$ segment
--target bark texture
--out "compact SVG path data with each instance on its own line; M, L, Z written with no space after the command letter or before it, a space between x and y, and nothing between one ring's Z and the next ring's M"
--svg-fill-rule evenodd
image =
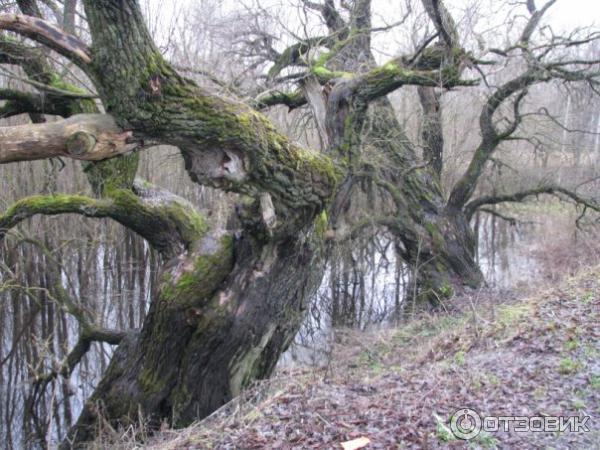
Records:
M162 281L140 335L132 335L119 347L103 380L86 406L70 437L74 441L83 441L93 438L99 415L135 422L140 408L155 425L168 417L175 426L183 426L209 414L239 393L252 380L268 376L278 359L295 335L304 315L307 296L319 285L322 260L319 253L319 246L301 234L295 239L265 246L247 235L236 241L230 237L207 234L200 243L198 250L188 256L168 263L162 276Z
M159 55L148 35L135 2L89 2L84 2L94 41L91 49L94 72L102 101L123 127L132 129L134 136L157 140L180 147L188 172L194 181L258 198L242 215L243 231L239 240L210 229L194 247L167 262L160 286L140 334L125 340L70 436L77 442L89 438L100 414L123 421L135 420L140 408L147 417L156 421L169 417L179 426L204 416L233 397L252 380L269 374L299 327L307 298L317 286L322 274L322 235L314 230L314 222L324 220L318 214L332 202L333 218L346 208L336 187L342 175L330 158L297 147L278 133L266 119L245 105L209 95L193 83L180 77ZM474 284L479 274L453 217L445 214L440 190L426 170L413 170L417 158L398 130L390 140L389 132L399 129L389 103L382 99L380 109L374 111L368 126L374 128L374 139L386 132L384 150L390 162L383 179L398 196L397 215L388 227L402 235L406 259L420 266L420 295L430 298L448 291L449 282L462 282L467 273ZM345 83L336 83L328 99L329 140L336 158L357 171L362 169L360 153L368 103L375 97L407 82L437 83L437 77L427 73L408 73L394 65L362 74L364 58L356 53L361 47L350 47L357 76ZM327 68L314 75L329 78L332 72ZM368 49L368 39L357 39L361 46Z
M74 213L92 217L110 217L137 232L162 253L166 263L142 329L124 336L105 375L62 447L78 447L95 436L97 426L107 420L115 426L136 422L140 413L154 425L166 419L180 426L207 415L239 393L250 381L270 374L281 353L285 350L300 327L307 299L321 281L323 234L314 227L333 194L341 172L328 157L298 147L277 131L265 117L239 101L216 97L178 74L162 57L148 35L137 1L83 1L94 44L89 48L38 18L3 15L0 25L42 42L84 67L93 81L108 115L77 115L60 122L2 129L2 162L66 155L86 160L102 159L131 150L128 142L154 142L179 146L191 178L196 182L251 196L254 200L237 209L242 229L231 232L208 228L193 206L143 183L132 184L138 162L135 155L91 164L85 169L99 199L73 195L24 198L0 216L1 233L33 215ZM39 56L32 53L27 62L49 74L41 83L48 84L54 76ZM85 351L91 336L86 335L80 350ZM37 15L39 11L23 11Z

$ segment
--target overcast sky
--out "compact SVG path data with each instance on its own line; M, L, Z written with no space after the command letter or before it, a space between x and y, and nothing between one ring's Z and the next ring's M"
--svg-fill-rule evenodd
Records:
M229 11L242 8L242 4L251 5L257 0L142 0L151 23L151 28L155 30L159 36L155 36L159 42L166 40L166 36L162 34L170 30L174 20L181 24L191 9L201 9L203 5L219 5L224 10ZM545 19L546 23L551 25L555 32L572 30L577 27L600 26L600 0L558 0L556 4L552 6ZM478 20L478 32L489 31L497 23L505 20L506 16L505 12L497 14L500 6L506 4L506 0L446 0L447 5L457 20L466 20L469 5L478 4L478 16L489 16L493 17L487 27L484 20ZM397 0L373 0L374 23L383 22L390 23L398 20L402 15L401 5L405 2ZM393 53L398 51L398 45L396 41L400 41L402 32L398 29L396 38L392 35L384 36L378 35L374 44L385 53ZM278 5L294 5L299 4L301 0L260 0L261 6ZM298 14L292 9L282 20L293 29L294 23L298 24ZM537 0L536 4L540 7L544 4L544 0ZM487 38L494 38L493 30ZM526 13L526 9L522 7L521 11ZM512 0L514 5L517 1ZM381 48L382 45L388 48Z
M549 18L551 22L565 27L572 28L578 26L600 25L600 1L596 0L559 0L549 13Z
M558 0L556 4L552 6L551 10L548 15L549 19L553 24L571 28L577 26L585 26L600 23L600 0ZM195 0L144 0L155 10L160 10L166 15L171 15L185 11L186 7L203 2ZM393 0L374 0L374 8L383 13L381 10L387 6L392 7L400 2ZM463 8L465 4L473 3L473 0L446 0L446 4L451 8ZM233 8L241 2L227 0L204 0L204 2L209 2L221 3ZM538 7L544 3L539 0L537 0ZM499 3L498 1L488 0L491 3ZM269 0L261 2L263 4L269 3Z

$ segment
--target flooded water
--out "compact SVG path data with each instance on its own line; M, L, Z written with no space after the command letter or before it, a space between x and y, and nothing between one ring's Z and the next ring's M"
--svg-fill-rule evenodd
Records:
M533 215L534 219L515 224L487 215L478 218L478 246L477 259L486 280L486 287L495 290L515 290L524 294L549 281L553 282L576 271L579 266L600 262L600 250L597 227L579 231L574 224L575 218L569 213L559 215L544 213ZM404 295L404 290L407 285L409 268L397 261L390 245L385 254L377 254L375 268L364 276L366 299L360 303L353 298L354 303L350 309L354 314L352 323L335 317L340 311L332 306L331 269L327 272L311 312L294 344L282 357L279 366L304 365L321 365L327 362L330 345L335 337L335 324L364 329L372 327L393 325L397 318L395 314L398 303Z
M538 224L522 225L518 227L499 221L488 216L481 219L479 237L478 261L487 283L490 287L511 288L521 283L534 282L539 278L539 269L537 255L541 247L540 237L537 231L544 227L542 223Z

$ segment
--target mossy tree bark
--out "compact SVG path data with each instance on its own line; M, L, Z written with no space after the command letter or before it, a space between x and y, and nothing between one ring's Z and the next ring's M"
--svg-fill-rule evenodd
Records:
M374 222L395 235L400 243L396 253L411 267L412 287L405 292L408 299L434 304L466 285L477 287L484 280L474 257L476 244L468 221L461 209L447 207L440 181L442 166L443 140L438 88L428 82L426 77L409 81L418 85L424 111L423 132L425 165L420 162L414 145L407 137L389 100L381 96L409 80L397 75L406 69L403 60L399 58L378 69L371 51L370 36L372 26L370 0L355 2L345 33L329 27L337 42L329 43L330 52L319 59L311 69L315 75L361 73L362 77L343 77L331 79L327 89L325 123L333 157L351 167L343 183L348 194L337 197L331 215L333 228L352 228L366 212L375 218ZM455 43L448 49L436 45L415 66L424 70L459 67L460 63L445 56L454 53L459 54ZM387 206L355 194L359 191L375 189L384 197L390 199ZM459 69L443 71L437 84L451 83ZM441 3L441 11L452 39L456 39L452 21ZM308 101L313 102L316 95L305 95Z
M359 101L348 105L344 112L331 102L335 94L335 87L330 96L329 120L333 122L344 120L340 127L330 127L330 141L338 143L339 156L349 160L354 169L349 176L357 189L363 188L365 179L369 186L378 188L381 195L390 199L388 213L382 215L379 203L370 203L375 207L372 212L376 224L386 228L399 239L398 254L410 267L413 287L405 292L409 299L436 304L464 286L477 287L484 280L474 257L476 244L469 222L461 208L453 208L447 205L435 167L419 163L415 150L398 123L391 105L386 101L373 102L368 106ZM365 158L364 147L374 146L380 156L380 162L373 164L370 158ZM346 216L356 217L356 209L347 204L337 206L349 212ZM345 202L352 203L354 197L350 194ZM363 204L361 210L368 211L370 206Z

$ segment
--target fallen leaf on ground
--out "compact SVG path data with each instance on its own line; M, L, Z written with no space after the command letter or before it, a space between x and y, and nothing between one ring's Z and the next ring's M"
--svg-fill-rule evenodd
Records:
M360 438L354 439L350 441L348 441L341 443L341 445L344 450L355 450L363 448L368 445L371 441L367 438L366 437L362 437Z

